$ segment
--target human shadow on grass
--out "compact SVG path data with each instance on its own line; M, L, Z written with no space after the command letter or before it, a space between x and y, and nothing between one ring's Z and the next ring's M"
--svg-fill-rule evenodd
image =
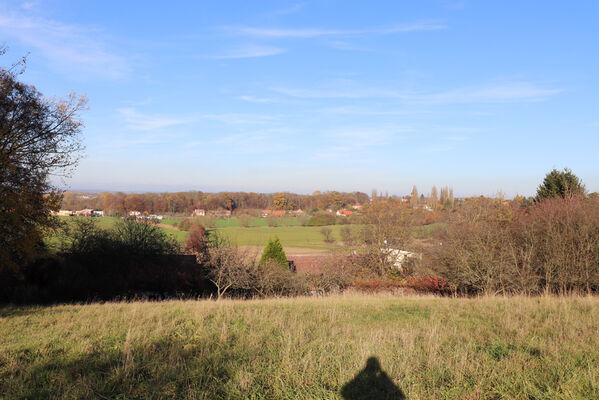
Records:
M377 358L371 356L367 361L365 368L358 373L354 378L343 386L340 393L345 400L367 400L371 399L384 400L405 400L406 397L403 391L397 386L393 382L387 374L383 371Z

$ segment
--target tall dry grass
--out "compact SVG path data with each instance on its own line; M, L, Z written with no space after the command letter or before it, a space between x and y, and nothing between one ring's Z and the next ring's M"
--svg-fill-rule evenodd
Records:
M377 357L383 370L409 399L599 399L599 299L592 297L554 297L408 298L351 294L325 298L304 298L237 301L175 301L156 303L119 303L0 308L0 398L84 398L283 399L339 399L341 388L361 370L369 357Z

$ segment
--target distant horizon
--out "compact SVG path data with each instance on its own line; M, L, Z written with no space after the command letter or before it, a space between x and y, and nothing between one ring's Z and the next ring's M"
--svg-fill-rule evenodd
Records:
M99 194L104 192L115 193L135 194L156 193L198 192L207 193L221 193L225 192L234 193L254 193L265 194L288 193L303 195L310 195L317 191L322 193L331 192L352 193L357 192L366 193L370 198L372 190L359 190L319 189L308 191L282 190L267 191L257 190L211 189L198 187L178 186L149 185L136 188L114 187L112 189L103 187L68 187L70 188L59 187L60 190L71 192L95 194ZM454 198L462 198L483 196L493 198L498 197L500 190L493 193L480 193L464 194L457 191L450 185L436 185L437 189L447 186L454 189ZM411 190L404 192L393 192L386 190L377 188L377 192L385 194L387 192L390 197L394 196L399 197L411 194ZM518 195L526 197L534 196L536 192L536 187L534 192L528 195L519 193L512 195L502 192L502 195L507 199L512 199ZM425 190L417 185L419 195L426 196L430 194L432 187L430 187Z

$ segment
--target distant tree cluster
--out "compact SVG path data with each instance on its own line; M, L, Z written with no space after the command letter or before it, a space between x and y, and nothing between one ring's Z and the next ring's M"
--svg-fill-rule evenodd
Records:
M232 192L206 193L199 191L189 191L187 192L161 193L138 193L128 194L120 192L104 192L97 194L87 194L76 192L64 192L61 208L71 210L77 210L88 208L105 210L106 215L123 215L127 212L133 210L155 214L190 214L195 209L215 210L224 209L234 211L238 210L259 209L293 210L298 208L303 210L324 209L331 209L335 210L358 203L365 203L369 201L368 195L360 192L345 193L341 192L315 192L310 195L287 193L279 193L271 194L248 192Z

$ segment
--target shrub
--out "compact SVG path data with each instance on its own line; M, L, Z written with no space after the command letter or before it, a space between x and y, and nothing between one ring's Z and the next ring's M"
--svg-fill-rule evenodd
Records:
M176 254L180 253L180 247L176 240L168 235L153 223L149 221L138 222L130 220L119 220L111 232L97 227L95 220L86 218L78 218L73 221L73 226L67 233L68 240L63 245L63 251L67 253L84 256L85 255L97 256L122 257L153 255L163 255Z
M186 238L184 249L187 253L196 254L198 261L202 261L206 258L207 252L207 245L206 230L199 224L195 224L190 230Z
M350 246L354 244L356 239L354 234L350 226L345 226L341 228L340 232L341 238L342 240L345 244Z
M284 251L279 239L277 237L271 238L265 247L262 255L260 261L260 266L270 262L273 262L287 269L288 265L287 258Z
M428 225L432 224L436 222L441 218L441 214L439 212L435 211L429 211L424 214L424 225Z
M266 222L269 227L277 227L279 224L279 219L276 217L272 216L268 216L267 218L266 216Z
M450 292L450 288L448 282L441 278L436 276L411 276L406 278L405 282L405 286L421 292L431 293L436 294L446 294Z
M293 226L295 221L295 218L293 217L284 217L280 219L280 221L281 225L285 227Z
M250 291L256 287L255 267L251 257L249 257L237 248L219 240L215 240L211 244L208 250L208 260L207 264L208 272L208 277L215 287L217 292L217 299L221 299L229 290L236 291L238 295Z
M237 220L240 226L243 227L249 227L251 224L254 218L248 215L241 215L237 217Z
M333 232L331 228L327 227L324 227L320 229L320 233L322 234L324 238L324 242L329 243L334 243L335 241L332 234Z
M350 218L349 216L340 216L335 218L335 224L340 225L346 225L351 223Z
M335 225L336 221L335 215L327 213L321 213L323 214L318 214L311 217L309 219L307 222L307 226L320 226Z
M307 225L309 218L308 216L302 215L297 217L298 223L299 225L303 226L307 226Z
M184 231L189 231L193 225L199 225L198 221L187 218L182 220L176 225L179 230Z
M351 264L345 256L329 256L322 261L322 265L319 272L313 272L305 274L308 289L314 292L327 293L339 291L348 287L355 275Z
M278 262L270 259L261 263L260 267L256 270L256 276L255 289L260 295L268 297L273 296L292 296L306 294L308 291L307 286L305 281L305 277L291 272L286 267L284 270Z
M180 253L180 247L177 241L151 222L139 222L124 220L117 222L111 235L114 239L118 246L122 247L123 251L129 254L142 255L157 255L176 254Z

